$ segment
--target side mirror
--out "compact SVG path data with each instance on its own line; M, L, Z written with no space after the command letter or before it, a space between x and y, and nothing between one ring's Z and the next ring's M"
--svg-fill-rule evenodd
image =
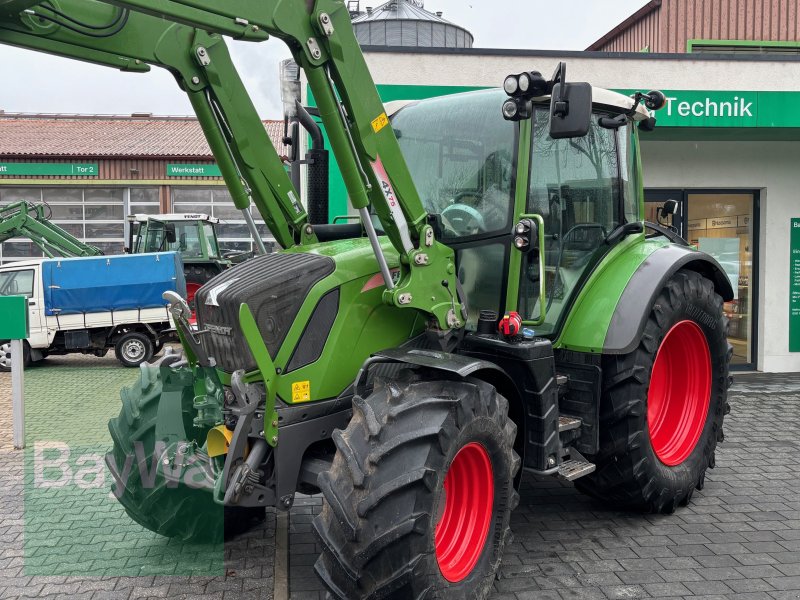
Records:
M550 112L550 136L554 139L561 139L587 136L591 123L592 109L592 86L587 83L566 83L562 82L555 85L552 92Z
M175 223L165 223L165 235L167 243L173 244L177 241Z
M669 199L660 207L659 212L660 218L664 219L671 215L676 215L678 208L678 201L673 199Z

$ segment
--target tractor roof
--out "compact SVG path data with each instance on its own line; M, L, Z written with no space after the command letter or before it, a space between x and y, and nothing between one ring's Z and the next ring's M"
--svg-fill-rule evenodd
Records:
M201 221L215 224L219 223L219 219L202 213L188 213L186 214L136 214L128 216L128 222L143 222L151 220L162 222L193 221Z
M620 93L606 89L592 86L593 102L595 106L609 109L616 112L621 112L630 110L633 105L633 98ZM419 102L423 102L426 100L400 100L385 103L385 107L388 115L393 116L403 108L411 104L415 104ZM647 119L650 115L648 111L644 106L640 105L637 109L635 118L637 121ZM549 96L533 99L536 101L544 101L549 100ZM498 97L506 98L505 93L498 89ZM469 95L477 92L467 92L463 95ZM500 109L500 105L498 105L498 112Z

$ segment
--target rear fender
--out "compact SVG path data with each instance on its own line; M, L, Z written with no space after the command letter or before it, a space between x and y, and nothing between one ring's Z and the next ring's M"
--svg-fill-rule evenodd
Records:
M686 246L670 245L653 252L638 268L626 287L615 309L607 332L603 349L603 354L627 354L634 350L640 339L655 300L667 282L679 269L694 270L714 283L716 293L725 301L733 300L733 288L727 275L715 258Z

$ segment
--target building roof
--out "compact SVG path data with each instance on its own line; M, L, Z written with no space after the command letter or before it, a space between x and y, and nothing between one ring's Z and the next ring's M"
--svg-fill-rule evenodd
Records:
M585 49L588 51L599 50L603 48L605 44L633 26L661 6L663 0L652 0L637 11L588 47Z
M427 21L452 25L452 23L442 18L440 13L431 13L411 0L391 0L376 8L370 9L356 17L351 21L355 24L363 23L371 21L390 20L406 20Z
M118 116L16 114L0 114L0 156L11 157L59 157L160 158L214 159L197 120L187 117ZM284 130L282 121L264 121L265 127L279 154L288 154L282 142Z

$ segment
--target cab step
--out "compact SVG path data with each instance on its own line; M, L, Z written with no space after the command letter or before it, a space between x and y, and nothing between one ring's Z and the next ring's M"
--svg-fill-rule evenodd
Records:
M593 473L596 469L596 465L588 461L578 452L573 447L570 451L569 458L562 461L559 467L558 476L568 481L573 481L579 478Z
M559 416L559 433L576 429L578 429L581 427L582 423L581 419L573 417L567 416Z

